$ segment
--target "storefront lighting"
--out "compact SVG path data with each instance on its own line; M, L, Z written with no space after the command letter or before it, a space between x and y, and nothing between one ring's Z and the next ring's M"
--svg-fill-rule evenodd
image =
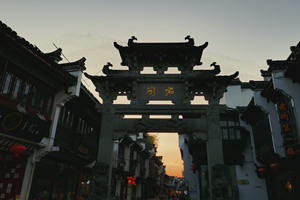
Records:
M292 189L292 185L289 181L288 183L287 181L286 188L291 190Z
M18 154L22 154L25 153L26 149L26 147L22 145L16 144L10 147L10 151L15 154L15 157L18 157Z

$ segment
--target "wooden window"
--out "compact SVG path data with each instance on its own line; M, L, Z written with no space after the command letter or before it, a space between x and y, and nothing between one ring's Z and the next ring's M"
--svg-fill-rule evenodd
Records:
M74 115L72 111L71 110L67 110L66 113L66 119L65 120L66 124L67 124L71 126L72 126L73 122L73 115Z
M13 74L12 74L8 72L6 72L3 83L1 90L1 94L6 95L8 95L10 91L13 79Z
M50 113L52 106L52 97L48 97L46 105L45 112L46 114L50 114Z
M33 112L40 112L41 114L45 114L50 115L50 113L52 108L55 91L52 87L46 84L48 83L43 83L39 81L32 75L0 56L0 96L11 99L11 102L25 106Z
M241 133L239 129L236 129L236 139L239 139L240 141L241 137Z
M228 121L228 126L235 126L235 122L233 121Z
M46 95L44 93L40 93L39 98L39 99L38 103L39 101L38 110L43 111L44 105L45 107L45 103Z
M79 133L81 132L82 120L83 119L79 118L78 123L78 128L77 129Z
M71 109L67 107L63 107L61 110L60 117L60 121L65 123L65 125L67 125L71 127L73 126L74 114ZM79 123L78 124L79 126Z
M235 131L232 127L230 130L229 128L229 136L231 140L236 139L235 136Z
M4 75L5 70L7 65L7 60L4 58L0 56L0 84L1 86L2 79Z
M229 129L222 129L222 137L224 140L228 140L229 139L228 130Z
M90 125L87 123L85 123L84 132L85 135L89 134L89 129Z
M234 119L222 119L221 121L220 119L220 124L222 132L222 139L225 140L241 140L242 138L241 134L240 129L239 130L240 125L238 121Z
M89 138L94 139L96 139L96 136L94 127L90 127Z
M34 107L35 107L36 103L37 94L37 90L36 87L32 87L32 91L31 94L32 92L31 96L32 94L31 99L31 106Z
M220 121L220 126L227 126L227 121Z
M71 126L73 126L74 114L75 113L71 112L69 117L68 124Z
M17 100L18 96L19 97L21 89L22 80L18 77L16 77L14 81L14 84L11 97L12 99Z
M84 134L85 122L85 120L82 120L81 125L80 131L83 135Z
M118 155L119 158L124 158L125 156L125 146L123 144L119 144Z
M31 84L27 82L25 82L24 85L22 93L22 98L21 102L25 104L29 103L28 102L31 88Z
M65 107L62 107L60 111L60 120L63 121L65 113Z

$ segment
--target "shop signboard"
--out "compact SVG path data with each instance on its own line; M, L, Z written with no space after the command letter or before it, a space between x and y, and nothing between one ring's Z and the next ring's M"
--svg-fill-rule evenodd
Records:
M27 114L6 106L4 105L0 105L0 121L1 125L0 128L0 132L7 135L35 142L40 142L44 136L48 133L51 123L33 116Z

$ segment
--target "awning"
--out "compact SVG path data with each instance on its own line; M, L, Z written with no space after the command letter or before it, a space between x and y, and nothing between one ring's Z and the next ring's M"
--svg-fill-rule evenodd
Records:
M68 152L60 148L60 150L58 151L53 151L47 154L45 157L46 158L67 164L73 165L76 166L85 166L93 162L95 160L92 160L84 156L80 155L76 155L70 152Z
M10 136L5 134L0 133L0 150L9 151L10 151L10 147L16 144L18 144L22 145L26 147L26 151L25 154L27 153L31 153L36 149L42 148L46 146L45 144L41 143L37 143L30 141L29 141L15 137Z

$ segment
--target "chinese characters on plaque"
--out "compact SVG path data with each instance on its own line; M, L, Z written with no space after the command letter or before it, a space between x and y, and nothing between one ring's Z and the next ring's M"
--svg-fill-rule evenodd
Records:
M174 87L170 87L170 86L166 89L165 90L165 96L168 96L170 93L170 95L174 94Z
M151 96L155 96L156 94L156 87L150 86L149 88L148 86L146 93ZM172 87L168 86L165 90L164 88L165 94L165 96L172 95L174 94L174 87Z
M136 85L135 94L134 92L135 98L135 99L143 101L180 101L183 99L187 98L187 96L186 89L187 89L185 84L181 82L167 83L163 80L159 83L139 82Z
M148 87L147 90L147 94L151 96L155 96L156 94L156 88L152 86L150 87Z
M287 102L278 102L277 104L278 116L281 127L281 133L283 137L285 145L285 152L287 156L294 156L297 154L296 149L294 145L294 137L292 134L292 128L290 116L289 109Z

